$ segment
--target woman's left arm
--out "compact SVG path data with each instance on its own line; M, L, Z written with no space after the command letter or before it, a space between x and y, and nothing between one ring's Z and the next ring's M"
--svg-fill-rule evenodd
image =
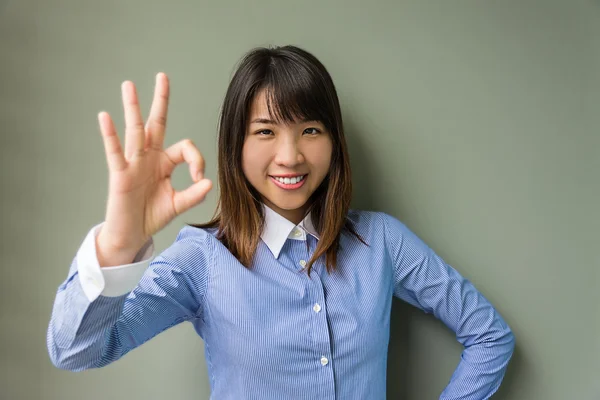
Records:
M488 300L477 290L471 282L463 277L440 257L401 222L388 214L382 213L386 230L386 243L394 268L394 295L427 313L431 313L456 333L456 338L464 347L460 361L448 385L440 396L440 400L460 399L465 400L484 400L490 398L499 388L515 346L514 336L510 328Z

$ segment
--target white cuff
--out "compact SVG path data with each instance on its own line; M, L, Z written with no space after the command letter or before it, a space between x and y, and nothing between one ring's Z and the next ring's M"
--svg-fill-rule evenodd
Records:
M130 293L139 282L154 255L154 243L151 237L136 256L133 263L109 267L100 267L97 257L95 240L104 222L93 227L87 235L77 253L76 259L78 271L80 276L80 283L84 293L91 303L100 295L112 297L120 296Z

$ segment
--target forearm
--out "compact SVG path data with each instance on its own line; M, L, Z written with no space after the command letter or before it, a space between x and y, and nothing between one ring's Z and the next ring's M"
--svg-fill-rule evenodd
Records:
M76 371L102 366L119 358L122 354L122 350L116 345L118 341L106 332L114 328L115 323L121 314L126 295L115 297L100 296L91 303L86 296L81 287L78 273L64 283L57 292L47 333L47 346L51 360L56 367L69 370Z
M489 399L498 389L503 379L510 359L513 353L515 342L513 332L507 327L503 334L498 335L493 341L477 343L465 348L457 368L451 378L450 382L441 395L439 400L482 400Z
M51 360L59 368L79 371L85 369L104 365L121 357L125 350L121 349L122 343L130 343L117 335L120 331L116 321L122 315L126 298L136 285L147 268L153 251L153 243L151 239L138 255L141 261L131 264L109 268L101 268L97 259L95 241L102 224L98 224L90 230L72 262L67 278L58 288L47 333L47 345Z

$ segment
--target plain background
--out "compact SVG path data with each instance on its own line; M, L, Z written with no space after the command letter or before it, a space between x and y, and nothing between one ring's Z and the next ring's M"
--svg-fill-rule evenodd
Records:
M216 181L216 125L220 105L235 65L246 51L256 46L294 44L313 52L331 72L342 103L354 175L354 208L385 211L400 219L469 280L496 306L516 334L517 347L504 383L495 399L526 400L600 399L599 173L600 169L600 1L297 1L17 0L0 2L1 239L2 275L0 282L0 399L27 399L209 399L209 387L202 342L188 323L172 328L106 368L78 373L62 372L51 365L44 341L54 295L88 229L103 220L107 190L107 171L96 116L101 109L110 112L123 135L120 83L128 78L137 84L145 117L148 113L156 72L168 73L172 86L166 145L191 137L207 159L207 176ZM437 399L459 361L461 349L452 332L433 317L395 300L393 312L388 374L389 399ZM214 211L217 190L213 190L205 203L179 217L155 237L158 252L169 246L185 223L206 221ZM185 166L175 172L174 183L179 190L191 183Z

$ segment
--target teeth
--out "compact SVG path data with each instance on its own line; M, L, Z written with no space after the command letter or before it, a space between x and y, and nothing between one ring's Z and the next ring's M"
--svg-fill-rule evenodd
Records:
M297 177L289 178L285 178L275 177L275 179L282 183L287 184L295 184L301 181L304 177L305 176L299 176Z

